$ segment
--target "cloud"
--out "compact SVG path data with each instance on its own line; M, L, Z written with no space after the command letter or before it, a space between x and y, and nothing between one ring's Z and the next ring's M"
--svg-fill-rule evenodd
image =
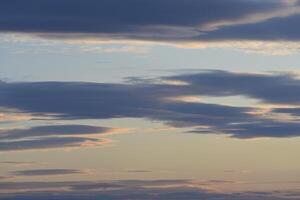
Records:
M299 195L298 191L266 192L250 192L228 193L216 192L207 190L191 185L193 181L187 180L133 180L127 181L90 182L9 182L0 182L0 191L4 191L9 192L0 194L0 199L13 200L27 200L43 199L47 200L62 199L80 199L84 200L87 199L104 200L110 199L119 200L138 199L151 200L155 199L158 200L162 199L166 200L187 199L199 199L222 200L234 199L245 200L285 200L296 199ZM208 182L208 184L221 184L218 180L217 182ZM13 193L8 191L19 191Z
M30 167L35 166L39 166L44 164L46 163L42 163L30 161L27 162L23 161L2 161L0 162L0 166L2 165L7 166L19 168Z
M27 138L38 137L61 136L71 136L80 135L101 134L107 134L111 131L113 130L113 129L105 127L94 126L80 125L52 125L48 126L41 126L33 127L25 129L14 129L0 130L0 136L1 140L23 139Z
M35 169L31 170L24 170L16 171L12 173L11 174L15 176L47 176L64 175L85 174L85 172L81 170L71 169Z
M121 1L115 0L75 0L71 2L68 0L46 0L42 1L36 0L18 1L2 0L0 8L0 31L3 32L29 33L46 38L74 39L87 38L96 38L104 40L135 40L165 42L198 42L228 40L259 40L263 41L268 40L274 41L281 40L299 40L298 34L299 30L297 24L300 13L300 6L298 1L280 0L267 0L263 1L241 0L226 0L222 1L214 0L204 0L200 1L194 0L125 0ZM124 48L125 51L132 51L132 49Z
M272 41L299 41L300 28L297 25L300 19L300 13L282 18L273 18L263 22L246 24L230 26L215 30L199 36L197 38L200 40L209 40L213 41L220 40L249 40Z
M224 1L210 0L201 1L191 0L186 1L176 0L153 0L155 1L144 0L140 1L136 0L127 0L123 1L111 0L99 0L101 1L91 0L86 1L80 0L76 0L71 2L67 0L47 0L42 2L37 0L28 0L25 2L14 2L7 0L3 0L1 4L0 16L1 22L0 30L4 31L37 32L62 32L85 33L106 33L110 34L119 33L127 34L145 30L151 31L151 27L187 27L191 26L194 27L204 25L209 23L227 20L234 20L247 17L248 15L278 10L287 5L284 1L277 0L273 1L268 0L262 2L258 1L238 0L228 0Z
M0 142L0 151L8 151L29 150L44 149L63 148L72 148L88 146L99 146L103 145L107 143L107 140L101 139L92 138L74 137L55 137L51 138L47 138L35 139L16 141L10 141Z
M260 103L274 105L278 107L295 106L299 105L300 99L299 93L300 89L300 81L295 74L260 74L238 73L223 71L206 71L194 74L184 74L164 77L154 80L141 80L125 84L66 82L0 83L0 106L9 109L17 109L21 112L44 116L49 115L58 119L70 120L77 119L102 119L125 118L140 118L163 122L171 126L181 128L190 128L193 133L218 133L227 134L233 137L240 138L273 137L294 137L299 136L300 123L292 119L289 120L278 115L276 109L271 107L267 109L260 107ZM54 146L59 142L66 146L74 146L84 143L102 143L95 137L86 137L93 132L98 132L100 136L107 128L84 126L62 126L38 127L27 130L3 130L2 137L7 139L14 139L14 141L4 141L0 143L0 150L10 149L16 146L27 148L31 145L41 148L43 143L49 147ZM246 98L255 99L258 103L245 106L227 105L201 101L201 96L205 96L210 98L223 97L242 96ZM186 97L200 96L200 101L190 100L186 102ZM45 138L41 141L40 137L47 136L56 137L60 134L60 138ZM16 141L20 137L27 138L23 141ZM172 84L176 82L185 84Z
M128 170L125 172L132 173L150 173L153 171L147 170Z
M24 191L22 190L32 191L42 189L46 190L50 188L56 188L57 191L61 191L66 189L73 190L74 192L78 191L82 192L83 191L97 191L109 188L114 188L118 189L122 188L126 189L127 188L133 188L149 186L161 186L172 185L185 184L190 182L189 180L165 179L161 179L157 180L127 180L105 181L107 182L99 181L80 181L48 182L0 182L0 195L4 191L14 191L19 190Z
M100 139L94 135L103 135L111 133L116 129L111 128L95 126L79 125L52 125L50 126L40 126L23 129L4 129L0 130L0 151L30 150L37 149L63 148L66 147L78 147L88 145L102 145L106 143L105 139Z
M257 121L244 123L228 124L224 126L215 127L215 132L231 134L231 137L242 139L261 138L268 138L272 137L277 138L300 137L300 130L299 132L300 124L297 122L286 122L267 120L263 120L261 121ZM197 128L194 130L189 132L194 133L201 133L210 132L213 130L205 130L201 129L197 130Z
M280 104L298 104L300 101L300 95L297 94L300 89L300 79L297 78L297 74L266 74L236 73L225 71L207 71L209 72L202 73L182 75L170 77L167 77L167 79L185 82L190 85L189 89L192 90L197 91L201 94L212 96L227 96L242 95L262 101L267 103Z
M27 112L39 114L43 115L49 113L62 119L100 119L123 118L147 118L153 120L168 122L174 126L179 127L198 125L207 125L217 123L222 124L241 119L245 119L249 117L247 113L252 109L204 103L189 103L168 101L167 97L179 96L193 92L199 93L196 91L190 91L189 87L186 87L155 84L136 85L128 84L74 83L69 83L50 82L46 83L27 83L5 84L0 89L0 93L2 93L3 100L0 99L0 105L4 107L12 107Z
M299 117L300 115L300 108L296 107L292 107L290 108L279 108L273 109L273 112L278 113L288 114L294 116Z

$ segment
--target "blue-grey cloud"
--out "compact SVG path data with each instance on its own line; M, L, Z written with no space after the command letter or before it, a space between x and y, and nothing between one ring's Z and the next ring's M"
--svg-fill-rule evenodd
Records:
M269 0L261 2L257 1L241 0L226 0L221 2L216 0L205 1L189 0L185 1L179 0L151 0L153 1L145 0L140 1L136 0L126 0L122 1L112 0L86 0L88 1L78 0L71 1L65 0L51 0L37 1L39 0L15 1L3 0L1 3L1 29L6 31L9 30L32 31L77 32L107 32L109 33L117 31L129 31L137 26L178 26L199 25L214 21L220 21L228 19L234 19L246 16L252 13L256 13L268 11L279 8L285 4L279 0L273 1Z
M300 108L294 107L290 108L279 108L273 109L273 112L278 113L287 114L298 117L300 116Z
M222 105L214 103L175 101L177 97L193 95L216 97L223 97L239 95L255 99L265 103L298 105L300 101L300 80L291 74L259 74L237 73L222 71L210 71L201 73L162 77L163 81L178 81L186 83L179 85L142 81L126 84L63 82L8 83L0 83L0 107L18 109L22 112L26 112L38 115L45 115L50 114L58 119L93 119L132 118L142 118L164 122L172 126L192 128L198 133L224 133L239 138L270 137L291 137L300 136L299 130L300 124L296 121L288 121L268 118L250 113L260 110L253 105L247 107ZM33 128L29 136L50 134L48 128ZM18 137L20 132L12 130L10 137ZM72 134L72 129L64 135ZM60 134L63 135L64 129L62 128ZM42 134L39 129L46 131Z
M81 170L73 169L33 169L31 170L24 170L16 171L12 173L11 174L11 175L16 176L47 176L64 175L68 175L73 174L71 175L78 174L84 174L85 172Z
M224 126L216 126L214 130L216 132L226 133L231 135L231 137L242 139L258 138L269 137L283 138L292 137L299 137L300 135L300 123L296 122L284 122L273 120L265 120L261 119L260 121L254 121L252 122L227 124ZM203 133L212 132L212 130L206 130L198 129L200 130L195 129L195 130L189 132L194 133Z
M210 192L202 189L184 186L184 184L190 184L190 180L158 180L150 181L138 180L140 181L131 180L129 185L123 184L128 181L96 182L17 182L0 182L1 189L2 191L9 190L25 190L28 192L16 192L12 194L0 194L0 199L13 200L32 200L43 199L47 200L62 199L70 200L79 199L84 200L89 199L102 200L106 200L110 199L115 200L127 200L131 199L154 200L176 200L187 199L194 200L198 199L217 200L226 200L230 199L243 200L286 200L297 199L299 195L298 191L266 192L251 192L229 193L220 193ZM150 186L153 182L155 187L148 188L144 186ZM35 192L34 189L38 189L43 192ZM170 184L176 187L163 187L166 186L170 186ZM51 188L51 192L46 190Z
M276 137L280 138L287 137L293 137L300 136L300 124L297 122L291 122L289 123L287 122L271 121L267 121L265 122L261 122L245 124L241 124L230 127L228 131L226 132L231 132L233 135L233 137L242 138L248 138L267 137Z
M9 151L26 150L45 149L60 148L75 147L79 147L83 145L84 143L88 142L93 143L96 145L101 145L105 141L101 139L92 138L76 137L51 137L49 138L29 139L25 140L7 141L1 141L0 144L0 151Z
M6 129L0 130L0 151L26 150L39 149L59 148L68 147L78 147L87 142L93 143L96 145L100 145L102 140L98 138L94 137L87 137L90 135L100 134L104 134L108 133L113 130L112 128L96 126L80 125L49 125L47 126L40 126L23 129Z
M243 0L225 0L221 1L215 0L126 0L121 1L115 0L42 0L44 1L34 0L19 1L11 0L2 0L0 5L0 31L5 32L18 32L43 33L47 34L55 33L66 34L70 33L91 34L101 37L126 38L149 40L178 40L237 39L298 39L298 31L297 26L293 26L297 19L287 17L280 21L276 15L265 23L259 23L256 29L256 23L252 24L251 20L244 20L241 26L226 27L218 26L211 30L206 27L210 25L228 22L228 25L233 24L241 19L254 18L253 15L269 15L273 12L284 13L287 9L291 9L298 4L291 5L285 0L267 0L263 1ZM71 37L65 35L61 35L61 37Z
M200 119L208 121L212 118L219 118L222 122L225 118L237 118L245 115L244 113L249 110L246 108L242 108L203 103L196 104L174 103L164 100L164 98L188 94L200 94L200 91L195 91L189 87L178 87L174 86L150 84L142 85L110 84L94 83L75 83L53 82L47 82L43 83L20 83L4 84L0 85L0 106L19 109L25 112L29 112L39 114L45 114L50 113L54 114L58 117L66 119L91 118L103 119L129 117L146 117L155 119L158 118L163 120L173 116L174 120L183 116L176 116L176 113L185 112L188 106L193 107L199 113L190 113L186 112L186 116L200 120Z
M23 129L14 129L0 130L0 139L3 140L12 140L29 138L34 137L41 137L60 136L73 136L80 135L99 134L103 134L107 133L112 130L111 128L95 126L81 125L51 125L49 126L40 126Z
M189 84L188 88L192 91L197 91L201 94L212 96L226 96L241 95L256 99L267 103L282 104L296 104L300 103L300 97L299 93L300 89L300 80L292 74L262 74L240 73L235 73L224 71L210 71L206 73L202 73L182 75L170 77L167 77L167 79L180 81L183 81Z
M263 22L255 23L248 24L236 25L225 27L212 31L206 33L195 37L194 40L213 40L211 41L220 40L250 40L273 41L279 41L277 40L286 41L299 41L300 29L297 25L300 20L300 14L295 14L290 16L282 18L273 18Z
M168 185L185 184L190 182L190 180L182 179L160 179L156 180L125 180L105 181L107 182L99 181L74 181L52 182L0 182L0 191L3 190L26 190L43 189L47 190L47 188L58 188L56 189L68 188L74 192L78 191L83 192L80 190L88 191L92 191L96 189L100 190L110 188L134 188L148 186L163 186Z

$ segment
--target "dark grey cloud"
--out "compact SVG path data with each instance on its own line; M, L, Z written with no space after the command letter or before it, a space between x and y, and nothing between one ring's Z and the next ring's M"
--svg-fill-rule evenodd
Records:
M286 200L297 199L298 195L297 191L267 192L251 192L229 193L217 193L206 191L202 189L184 186L184 184L190 184L191 182L187 180L160 180L148 181L138 180L140 181L131 180L129 185L123 184L128 181L96 182L0 182L0 187L2 191L9 190L27 190L27 192L16 192L12 194L0 194L0 199L13 200L29 200L43 199L47 200L62 199L70 200L79 199L84 200L89 199L102 200L127 200L131 199L156 200L177 200L185 199L194 200L198 199L217 200ZM151 182L160 184L155 187L144 187L151 185ZM170 183L178 185L174 187L163 187L167 185L170 186ZM31 190L41 189L46 191L36 192ZM47 189L51 189L51 191L47 191Z
M296 76L292 74L262 74L240 73L234 73L226 71L209 71L205 73L190 74L168 77L166 78L172 80L183 81L191 85L189 88L194 91L197 90L199 94L203 94L211 96L224 96L241 95L256 99L267 103L282 104L300 104L300 97L299 93L300 89L300 79L296 78Z
M265 120L261 119L261 121L254 121L252 122L227 124L224 126L216 126L214 130L215 132L220 133L226 133L231 135L231 137L242 139L260 138L267 137L283 138L292 137L299 137L300 135L300 123L296 122L284 122L273 120ZM198 129L200 130L195 129L195 130L189 132L194 133L209 133L213 131L211 130L206 130Z
M3 140L12 140L29 138L34 137L40 137L61 136L71 136L78 135L99 134L103 134L107 133L112 130L111 128L95 126L81 125L52 125L48 126L41 126L33 127L25 129L16 129L0 130L0 139Z
M39 0L15 1L3 0L1 3L1 22L12 22L10 23L1 23L1 29L7 30L14 29L26 31L53 31L90 32L110 32L120 30L127 30L131 27L137 26L158 25L179 25L183 26L190 25L196 25L209 22L242 17L250 13L254 13L271 10L282 6L282 1L272 1L268 0L263 2L244 0L240 1L236 0L225 0L221 2L216 0L207 1L187 0L188 1L176 0L141 0L126 0L122 1L112 0L85 0L75 0L71 1L67 0L51 0L37 1Z
M287 122L271 121L267 121L265 122L261 122L245 124L241 124L234 126L231 127L227 132L233 133L233 137L242 138L248 138L267 137L277 137L281 138L286 137L293 137L300 136L300 124L297 122L291 122L289 123Z
M17 30L15 31L62 32L98 32L102 33L125 32L135 28L146 26L180 26L201 25L201 24L229 19L234 19L246 16L250 14L279 9L285 4L279 0L254 1L246 0L226 0L222 1L214 0L206 1L188 0L184 1L180 0L126 0L122 1L114 0L75 0L71 1L67 0L48 0L40 1L36 0L18 1L3 0L1 3L0 18L1 16L1 24L0 29L6 31Z
M291 107L293 108L277 108L273 110L273 112L278 113L287 114L298 117L300 116L300 108L294 107L295 108Z
M45 149L60 148L75 147L79 147L83 145L84 143L89 142L99 145L104 142L104 140L93 138L73 137L51 137L49 138L29 139L25 140L7 141L1 141L0 144L0 151L9 151L26 150Z
M63 175L68 175L73 174L71 175L78 174L85 174L85 172L81 170L71 169L33 169L31 170L24 170L16 171L12 173L11 174L11 175L18 176L46 176Z
M100 119L123 118L131 117L138 118L147 118L153 120L162 121L177 127L191 127L189 126L224 124L234 121L246 120L252 118L246 113L252 109L246 108L204 103L194 103L174 102L165 100L165 98L188 94L199 94L191 88L156 84L143 84L139 85L88 83L67 83L49 82L47 83L27 83L3 84L0 91L3 94L0 100L0 105L4 107L19 109L23 111L42 115L48 113L55 114L58 118L69 119ZM13 133L11 137L15 137Z
M61 114L61 117L78 118L97 118L128 117L140 117L142 109L146 113L147 107L152 108L155 104L150 96L156 94L148 94L150 99L148 101L146 96L137 94L138 90L142 91L144 87L141 88L129 85L115 84L80 83L47 82L42 83L27 83L5 84L0 85L1 90L0 94L0 104L6 107L18 107L24 111L38 113L56 113ZM57 99L53 101L54 95ZM48 104L47 107L43 105Z
M94 137L86 137L91 134L103 134L108 133L114 129L110 128L97 126L79 125L49 125L47 126L40 126L23 129L6 129L0 130L0 151L26 150L39 149L59 148L68 147L78 147L87 142L91 142L96 145L100 145L102 140L98 138Z
M89 83L71 82L46 82L24 83L0 83L0 107L18 109L22 112L26 112L36 115L44 115L51 114L59 119L71 120L76 119L101 119L124 118L142 118L164 122L175 127L193 128L196 133L224 133L239 138L268 137L293 137L300 136L299 130L300 125L297 121L289 122L284 120L266 118L251 113L260 110L253 105L248 107L234 106L200 102L186 102L173 100L181 96L194 95L216 97L226 97L238 95L255 99L265 103L299 105L300 99L300 80L292 74L259 74L237 73L222 71L209 71L201 73L161 77L165 81L179 81L187 83L182 85L173 85L162 83L143 81L135 82L128 84ZM65 127L39 127L28 130L11 130L2 135L6 138L17 138L24 133L31 137L46 135L81 135L81 138L71 138L75 140L91 140L83 137L84 133L94 132L95 127L85 127L79 128L70 126L69 130ZM0 148L9 145L4 142L0 144ZM58 134L50 129L58 129ZM19 145L19 140L13 142L18 142L12 146ZM20 142L24 146L28 141ZM69 137L62 140L69 141Z
M266 0L262 1L244 0L204 0L200 1L196 0L125 0L121 1L115 0L45 0L41 1L37 0L28 0L24 1L10 0L2 0L0 6L0 31L5 32L19 32L42 33L51 37L51 33L62 34L60 37L71 37L68 33L79 33L83 38L87 34L92 34L99 37L129 38L147 40L187 40L228 39L264 39L268 36L268 39L299 39L297 26L290 26L298 20L291 18L284 18L285 21L278 21L276 15L269 21L265 23L259 23L256 29L256 24L251 24L245 19L245 25L230 28L219 26L217 31L212 31L207 29L208 25L223 23L227 21L229 25L253 15L258 14L264 14L268 15L273 12L283 13L288 8L292 9L294 5L289 4L284 0Z
M103 119L129 117L145 117L155 119L163 120L169 117L180 120L181 115L175 115L186 110L188 106L194 107L198 113L190 113L186 112L186 116L191 118L200 119L208 121L212 118L218 118L225 121L225 116L229 119L245 116L244 112L249 111L247 108L242 108L203 103L196 104L174 103L164 100L164 98L190 94L201 94L189 87L182 87L154 84L139 85L119 84L84 83L45 82L47 83L20 83L4 84L0 85L0 106L19 109L25 112L40 114L52 113L61 118L67 119L90 118ZM206 118L207 113L211 114Z
M193 39L195 40L213 40L211 41L220 40L251 40L274 41L299 41L300 29L298 25L300 20L300 14L295 14L290 16L282 18L273 18L263 22L247 24L235 25L221 28L198 36Z
M147 180L136 180L119 180L103 182L104 181L74 181L52 182L0 182L0 190L30 190L39 189L56 188L60 189L65 188L69 188L70 190L74 190L75 193L78 190L92 191L93 190L98 189L98 190L110 188L134 188L148 186L160 186L180 184L185 184L190 182L190 180L182 179L169 179Z

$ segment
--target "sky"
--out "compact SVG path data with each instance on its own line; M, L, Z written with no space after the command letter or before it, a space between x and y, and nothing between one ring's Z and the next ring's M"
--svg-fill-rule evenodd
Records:
M67 0L1 0L0 5L0 200L89 200L129 200L133 199L152 200L202 199L213 200L300 200L300 163L299 159L300 145L300 61L299 57L300 39L300 0Z

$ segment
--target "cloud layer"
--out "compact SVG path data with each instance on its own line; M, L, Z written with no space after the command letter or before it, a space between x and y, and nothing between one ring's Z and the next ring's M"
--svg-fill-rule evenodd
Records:
M93 37L123 39L153 40L158 41L162 40L167 41L196 41L219 40L299 40L299 31L297 24L300 15L299 2L286 0L267 0L263 1L241 0L226 0L222 1L214 0L125 0L121 1L115 0L76 0L72 1L66 0L46 0L42 1L36 0L17 1L3 0L0 7L0 31L5 32L38 33L50 37L67 37L87 37Z
M293 116L295 111L289 113L289 109L281 110L287 106L292 107L298 107L299 103L300 80L294 74L258 74L236 73L224 71L209 71L201 73L163 77L156 81L134 81L130 84L87 83L75 82L46 82L24 83L0 83L0 106L9 109L17 109L23 112L35 115L46 116L50 114L58 119L71 120L80 119L140 118L164 122L171 126L181 128L190 128L193 133L222 133L238 138L275 137L291 137L300 136L300 122ZM4 130L0 136L9 141L1 141L0 150L8 150L16 147L26 149L35 146L34 148L64 146L74 146L88 142L93 143L99 140L94 137L83 137L94 132L101 133L107 131L107 128L100 127L80 126L53 126L37 127L26 130ZM214 103L199 101L184 101L189 96L204 96L212 98L243 96L247 98L254 99L259 103L246 106L227 105L220 103ZM269 109L260 106L261 103L269 105ZM289 118L280 115L284 111ZM20 137L31 139L19 141Z
M13 200L29 200L42 199L49 200L60 199L65 200L74 199L117 200L142 199L147 200L178 200L187 199L191 200L198 199L221 200L235 199L238 200L286 200L298 199L299 195L298 191L266 192L254 192L224 193L211 191L200 188L205 185L216 184L215 181L210 181L199 183L195 183L189 180L119 180L121 181L101 182L21 182L0 182L0 192L13 190L18 192L0 194L0 199ZM25 189L26 193L22 193Z

